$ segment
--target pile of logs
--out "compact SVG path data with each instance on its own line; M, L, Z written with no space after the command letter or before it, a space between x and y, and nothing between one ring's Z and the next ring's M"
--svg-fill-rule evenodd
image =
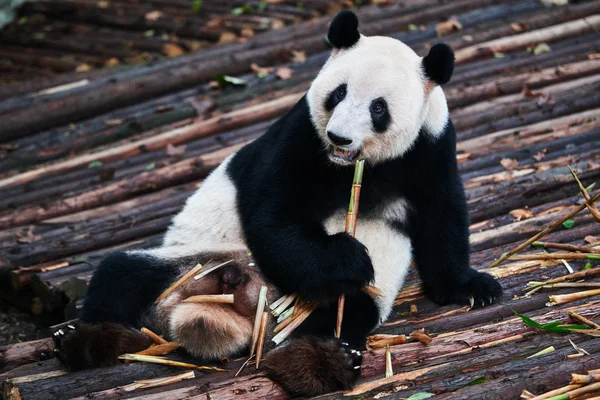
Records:
M328 55L323 39L330 16L249 37L244 43L223 44L136 69L67 74L0 89L0 192L0 298L59 321L74 318L94 269L107 250L156 246L172 218L211 170L228 155L255 138L302 96ZM406 0L382 7L368 6L358 10L364 34L387 34L403 40L423 55L432 44L442 40L452 45L458 57L454 77L445 89L458 135L459 167L466 189L471 221L472 266L482 269L585 201L568 168L572 167L585 188L600 181L600 42L598 36L600 0L578 1L566 6L549 6L537 0L466 1ZM548 307L549 296L572 293L582 288L551 288L524 296L527 282L544 282L569 274L562 260L509 260L486 271L499 278L506 293L501 303L475 311L461 306L438 307L423 296L415 270L410 272L406 286L399 295L391 319L376 332L383 335L406 335L423 328L434 340L429 344L410 342L390 346L392 376L386 377L385 348L366 351L361 382L351 394L356 397L405 397L424 392L435 394L435 398L519 398L524 389L536 396L569 384L570 373L583 374L599 368L600 338L586 335L546 333L526 325L513 312L524 314L541 324L557 321L571 323L569 311L599 323L600 303L597 296ZM132 363L104 370L65 374L52 356L48 340L0 348L0 380L5 398L59 398L64 392L75 398L208 398L285 398L277 386L249 368L234 376L244 360L232 360L227 372L196 376L161 388L131 389L134 381L174 376L186 371L155 365ZM600 225L591 213L582 212L544 238L547 242L592 247L600 242ZM575 272L600 266L595 260L566 260ZM230 74L245 84L214 85L215 75ZM444 33L440 26L450 15L457 30ZM568 357L576 352L569 340L592 356ZM539 254L540 248L526 247L519 255ZM325 2L305 1L305 10ZM599 284L597 275L584 279L588 284ZM324 398L345 398L348 394L337 393ZM284 80L276 71L289 68ZM535 355L553 345L553 352ZM273 68L259 77L260 68ZM34 7L47 7L49 2L39 2Z

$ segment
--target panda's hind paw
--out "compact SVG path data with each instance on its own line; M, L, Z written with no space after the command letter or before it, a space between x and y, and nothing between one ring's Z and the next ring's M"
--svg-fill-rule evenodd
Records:
M360 351L352 349L348 344L335 339L312 337L304 337L294 340L282 347L274 349L268 353L263 364L270 378L277 382L291 395L310 397L339 390L347 390L351 388L356 380L360 375L360 367L362 360L362 355ZM296 360L291 364L289 360Z
M124 353L140 351L150 346L152 342L147 336L140 332L115 323L106 323L90 324L83 323L79 324L67 324L54 331L52 338L55 345L54 354L69 371L75 371L118 364L118 356Z

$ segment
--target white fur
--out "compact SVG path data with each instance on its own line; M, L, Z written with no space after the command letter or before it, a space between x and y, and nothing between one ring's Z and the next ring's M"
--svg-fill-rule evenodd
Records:
M349 150L361 149L361 157L372 163L378 163L400 156L410 149L416 140L422 127L426 127L433 137L437 137L443 132L448 120L448 110L446 100L441 87L436 87L429 91L425 87L432 83L425 78L422 68L422 59L408 46L396 39L377 36L371 37L361 36L357 44L348 49L334 50L308 91L307 98L312 120L326 147L330 143L327 137L328 130L339 136L352 139L354 143L344 147ZM384 133L376 133L373 128L369 109L371 102L380 97L385 98L391 117L391 124ZM332 91L343 83L347 83L347 95L330 114L325 108L325 102Z
M373 297L379 309L380 317L379 323L384 322L391 312L394 300L406 277L412 258L412 250L410 238L390 225L391 222L404 222L407 214L407 203L403 198L389 203L374 217L360 217L357 223L356 238L368 248L375 272L375 280L373 285L383 292L383 297ZM346 214L345 210L340 210L326 220L324 225L327 232L333 234L343 231Z
M227 174L226 169L232 157L232 155L209 175L199 189L188 199L184 208L174 219L164 239L163 246L150 250L151 254L158 257L173 258L188 256L205 252L213 252L239 250L246 247L243 235L240 218L237 209L237 189Z

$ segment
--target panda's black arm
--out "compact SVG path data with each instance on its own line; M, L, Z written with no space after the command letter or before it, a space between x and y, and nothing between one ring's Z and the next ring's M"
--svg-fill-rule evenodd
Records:
M365 247L355 239L344 233L328 235L320 223L295 215L291 210L283 211L270 204L257 210L245 225L245 235L250 249L264 275L285 293L298 293L301 297L311 300L331 300L343 293L356 293L367 283L373 281L374 273L372 264Z
M501 296L501 287L490 275L478 272L469 266L469 227L468 214L464 191L457 172L449 169L443 177L430 187L435 190L424 189L418 200L412 202L414 209L409 222L415 264L419 271L426 293L439 304L455 303L464 304L468 303L471 296L478 306Z

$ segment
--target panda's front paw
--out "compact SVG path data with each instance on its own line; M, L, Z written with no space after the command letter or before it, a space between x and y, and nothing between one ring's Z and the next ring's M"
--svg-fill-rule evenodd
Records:
M470 270L468 276L459 283L452 285L448 284L439 286L436 288L431 288L428 292L429 296L438 304L443 305L452 303L463 305L469 305L475 308L491 304L501 298L502 294L502 288L498 281L488 274Z
M328 262L330 266L328 283L326 282L329 294L335 298L341 294L349 294L356 293L374 280L374 268L366 247L360 242L346 233L341 233L331 237L332 241L328 250Z

